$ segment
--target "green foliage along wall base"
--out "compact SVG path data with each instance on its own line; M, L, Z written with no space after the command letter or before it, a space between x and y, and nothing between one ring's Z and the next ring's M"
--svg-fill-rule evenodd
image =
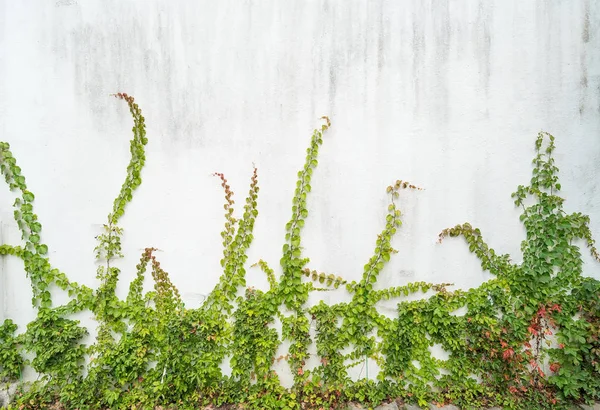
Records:
M527 232L522 245L523 263L513 264L507 255L499 255L484 242L481 231L467 223L443 230L438 239L461 236L494 278L471 291L449 290L450 284L415 283L389 289L376 289L377 280L395 251L390 242L402 223L397 201L401 191L420 189L400 179L387 188L390 201L384 225L360 281L348 283L342 277L310 269L300 239L308 214L307 201L324 134L331 125L327 116L311 136L305 163L298 176L278 274L264 260L252 265L265 271L270 288L264 292L246 284L247 251L252 243L258 196L258 170L254 169L241 218L234 216L233 192L224 174L216 173L225 192L222 277L199 309L188 309L150 247L143 251L125 301L118 298L115 292L120 271L111 263L121 256L122 229L117 225L141 180L147 140L143 115L132 97L122 93L114 95L127 103L134 121L131 155L125 180L97 243L97 258L104 262L98 269L99 289L91 289L70 281L66 275L51 266L41 234L42 227L34 211L34 198L7 142L0 142L0 169L10 189L20 194L14 204L14 216L22 234L22 245L0 244L0 256L21 258L32 287L37 316L20 335L10 319L0 326L0 377L3 383L20 380L24 366L31 366L41 377L18 393L12 406L19 409L61 408L76 409L177 407L194 408L203 405L237 404L254 409L316 409L339 408L351 401L374 405L397 398L420 405L452 403L462 407L559 408L600 399L600 282L582 275L582 258L574 240L583 239L594 257L599 259L585 215L565 213L553 154L555 137L542 132L537 136L532 180L512 194L516 206L522 207L521 220ZM330 290L344 285L352 297L350 302L330 305L321 302L313 306L307 303L310 293ZM80 344L87 331L70 315L85 310L91 311L98 322L98 335L91 347ZM377 311L377 302L433 290L435 295L422 300L398 302L396 316L390 319ZM374 360L382 370L375 379L352 381L347 370L367 360ZM293 376L293 387L284 389L272 364L285 359ZM54 306L50 289L54 285L69 293L71 299L66 305ZM314 342L320 364L311 370L305 366ZM440 344L449 356L443 361L431 355L430 347ZM142 284L146 275L151 273L155 290L144 293ZM289 342L288 353L275 357L282 342ZM228 357L232 375L223 375L221 368ZM311 325L317 329L314 341L309 332ZM464 315L453 314L458 308L467 308ZM25 351L34 359L24 360Z

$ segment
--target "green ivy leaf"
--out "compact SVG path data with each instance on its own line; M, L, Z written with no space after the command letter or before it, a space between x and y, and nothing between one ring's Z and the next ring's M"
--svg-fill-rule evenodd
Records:
M22 196L24 201L28 202L32 202L35 199L34 194L28 191L24 191Z
M48 253L48 249L47 245L43 244L39 245L36 248L37 253L41 255L45 255Z

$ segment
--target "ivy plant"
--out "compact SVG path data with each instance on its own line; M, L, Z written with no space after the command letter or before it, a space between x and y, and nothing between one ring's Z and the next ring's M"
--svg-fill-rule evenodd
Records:
M119 223L142 180L147 140L144 117L133 97L121 92L113 96L126 103L133 119L130 159L125 178L96 242L98 288L92 289L72 281L51 264L31 193L8 143L0 141L0 169L10 190L16 193L13 216L21 232L20 244L0 244L0 256L19 258L31 283L37 316L21 334L9 318L0 327L0 383L21 382L12 409L157 409L231 405L254 409L338 409L353 401L372 407L387 401L411 402L421 406L453 404L466 408L493 406L518 409L561 408L600 400L600 282L585 276L580 246L583 242L595 259L599 259L586 214L565 212L554 156L555 138L545 132L536 136L532 178L527 185L520 185L512 196L527 234L521 245L522 263L515 263L486 244L481 231L467 222L441 231L439 241L460 236L494 278L471 290L453 290L450 283L415 282L393 288L378 287L378 280L389 273L385 266L397 252L391 244L401 224L400 192L421 188L399 179L386 188L390 200L381 233L375 238L373 255L365 263L361 279L355 281L311 267L302 242L302 228L310 221L308 201L320 150L332 122L326 116L312 133L303 166L298 173L278 269L261 260L247 267L258 210L258 170L254 166L243 208L236 213L233 189L223 173L214 173L225 193L220 279L200 308L186 308L175 284L150 246L142 252L126 298L117 297L124 230ZM88 332L72 315L84 311L92 313L98 324L97 337L89 347L82 343ZM310 293L336 290L349 293L349 302L309 304ZM268 289L258 289L247 283L246 269L259 267L267 277ZM381 369L377 377L355 376L351 369L366 366L370 359ZM397 300L397 312L392 318L381 313L378 304L384 300ZM294 383L284 388L283 377L275 369L277 363L286 362ZM53 303L52 290L67 291L71 299L60 307ZM21 381L24 368L30 366L41 376L33 383ZM434 346L442 347L448 357L442 360L431 353ZM148 276L154 284L152 291L144 292L143 283ZM316 368L307 366L316 357Z

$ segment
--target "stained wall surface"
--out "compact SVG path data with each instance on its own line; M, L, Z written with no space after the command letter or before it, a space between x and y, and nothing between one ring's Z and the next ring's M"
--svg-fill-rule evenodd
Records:
M95 242L123 180L128 161L131 120L126 105L108 95L121 90L135 96L146 117L149 141L142 183L120 224L125 230L120 295L125 295L143 247L152 246L189 306L197 306L219 279L224 197L214 171L226 173L241 207L254 163L259 169L259 213L249 263L262 259L278 267L297 171L302 165L310 135L322 115L329 115L333 124L325 139L314 178L303 242L313 268L358 280L375 246L376 235L383 227L387 204L385 186L401 178L426 189L402 194L404 224L393 243L399 252L381 275L378 286L395 286L418 280L455 283L461 289L476 286L489 278L461 239L435 244L440 230L467 221L481 229L488 244L518 262L524 233L510 195L518 185L529 181L535 136L543 129L557 136L557 157L567 209L591 215L593 232L600 238L600 2L589 0L538 1L380 1L220 0L216 1L102 0L0 0L0 140L9 142L31 189L52 263L75 281L96 288L94 252ZM28 282L19 260L0 259L0 320L10 316L23 328L34 316ZM20 237L12 216L13 194L0 187L0 243L19 244ZM263 274L249 268L248 285L266 288ZM600 268L586 255L585 274L600 278ZM342 291L324 295L331 302L346 298Z

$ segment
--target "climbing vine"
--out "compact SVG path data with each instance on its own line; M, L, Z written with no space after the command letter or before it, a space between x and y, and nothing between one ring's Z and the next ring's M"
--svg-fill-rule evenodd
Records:
M225 196L220 280L199 309L186 308L177 289L150 246L143 251L125 300L115 294L121 271L116 262L123 254L121 239L125 231L118 224L140 183L145 162L146 133L144 116L132 96L119 92L113 96L127 103L134 122L126 177L97 239L97 290L76 283L50 264L47 245L42 242L42 226L34 210L34 198L7 142L0 142L0 169L10 189L17 194L13 211L23 239L21 245L0 244L0 256L20 258L31 284L37 316L21 334L9 318L0 327L0 383L20 383L11 405L17 409L192 408L232 404L254 409L334 409L353 401L372 406L396 399L422 406L452 404L467 408L498 406L509 408L558 408L600 400L600 282L584 275L579 243L583 241L595 259L600 260L585 214L565 212L554 156L555 138L543 132L536 139L531 183L519 186L513 196L527 236L521 245L522 263L513 263L508 255L497 254L483 239L482 232L467 222L441 231L438 242L460 236L493 278L473 290L451 290L452 285L418 282L386 289L376 285L396 251L391 242L402 224L400 193L422 189L399 179L387 188L389 203L383 227L359 281L347 281L342 276L313 269L302 245L302 230L309 218L308 200L321 146L331 123L328 117L312 134L303 167L298 175L278 271L262 259L250 266L263 270L270 286L264 291L246 284L247 257L258 212L258 170L254 166L241 215L236 214L234 193L224 173L216 172ZM71 315L90 310L98 323L96 339L89 347L81 343L89 332ZM349 302L309 304L310 293L338 290L350 294ZM397 314L391 318L379 312L378 303L384 300L397 300ZM292 387L285 387L275 367L285 361L293 377ZM70 302L60 306L53 304L52 290L68 291ZM24 382L22 374L27 365L41 376L34 382ZM370 359L380 370L375 378L354 370L367 368ZM144 293L145 277L153 279L154 289ZM436 346L446 352L444 360L431 353Z

